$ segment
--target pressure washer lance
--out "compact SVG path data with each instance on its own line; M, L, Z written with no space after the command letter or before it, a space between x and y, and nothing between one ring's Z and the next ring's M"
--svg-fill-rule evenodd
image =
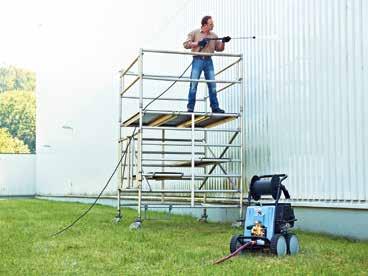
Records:
M235 251L229 255L226 256L218 260L213 263L215 266L215 264L219 264L239 254L242 250L250 245L253 245L257 242L255 241L250 241L241 246Z
M232 39L241 40L250 39L254 39L257 37L255 36L236 37L232 38L229 36L224 36L226 37L208 38L204 38L198 42L198 46L199 46L201 50L206 47L210 40L211 41L212 40L216 41L218 40L223 42L221 43L226 43L230 41Z
M256 39L256 36L249 36L239 37L235 37L225 36L227 37L217 38L207 38L205 39L212 40L223 40L227 42L231 40L235 40L250 39Z
M231 38L230 36L224 36L226 37L210 38L204 38L198 42L198 46L202 49L207 45L209 41L213 40L217 41L218 40L224 42L222 43L226 43L233 39L238 40L254 39L257 37L255 36L251 36L239 37L235 37Z
M223 42L229 42L231 40L241 40L252 39L256 39L256 36L248 36L240 37L236 37L224 36L226 37L212 38L205 38L203 39L208 41L211 40L221 40Z

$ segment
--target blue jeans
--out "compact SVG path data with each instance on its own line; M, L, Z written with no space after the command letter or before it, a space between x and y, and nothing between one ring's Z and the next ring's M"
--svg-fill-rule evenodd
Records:
M199 79L203 70L206 81L207 80L215 80L214 68L213 63L211 58L207 58L203 59L199 57L194 57L193 59L191 75L190 79ZM210 82L212 83L207 83L209 92L210 105L213 110L219 108L219 105L216 92L216 83ZM187 108L193 110L195 105L198 82L191 82L188 97L188 101Z

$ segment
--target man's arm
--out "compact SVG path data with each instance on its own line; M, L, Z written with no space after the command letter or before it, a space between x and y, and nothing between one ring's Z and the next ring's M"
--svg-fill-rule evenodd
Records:
M190 49L198 47L198 42L195 42L194 39L195 38L194 31L193 31L189 33L187 39L183 44L184 48L186 49Z
M215 49L215 51L220 52L224 51L225 47L225 43L224 43L220 40L216 40Z
M215 51L220 52L224 51L225 46L224 43L220 40L216 40L214 41L215 43ZM215 39L218 39L218 35L214 33L212 33Z

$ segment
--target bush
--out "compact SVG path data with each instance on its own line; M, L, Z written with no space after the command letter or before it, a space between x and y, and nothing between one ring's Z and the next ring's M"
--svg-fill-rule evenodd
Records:
M5 67L0 67L0 92L10 91L11 90L21 90L34 91L35 89L36 80L35 73L31 71L24 69L18 68L14 66L9 66Z
M31 152L35 152L35 140L36 132L35 134L36 118L36 100L35 93L30 91L9 91L0 93L0 128L7 129L11 136L23 141L28 147Z
M21 140L12 137L9 132L5 129L0 128L0 153L30 153L28 146L24 144Z

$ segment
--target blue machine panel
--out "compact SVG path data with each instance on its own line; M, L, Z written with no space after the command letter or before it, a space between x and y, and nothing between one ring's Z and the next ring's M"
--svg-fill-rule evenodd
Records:
M246 228L249 226L253 226L257 220L259 222L266 227L266 236L270 241L274 232L275 207L276 206L251 206L247 208L247 209L244 228L244 236L251 236L251 230Z

